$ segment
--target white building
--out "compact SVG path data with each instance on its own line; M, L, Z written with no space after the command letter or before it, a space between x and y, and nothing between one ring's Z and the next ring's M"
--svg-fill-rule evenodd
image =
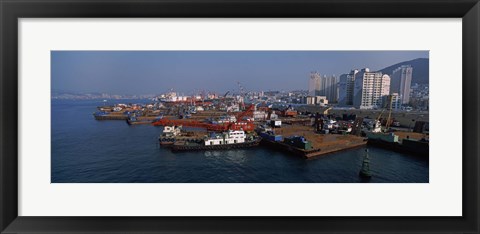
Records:
M324 76L322 77L321 82L319 93L316 95L325 96L326 96L326 98L332 102L337 102L337 86L338 80L336 76L335 75L329 76Z
M390 95L390 77L387 75L380 72L370 72L369 68L365 68L356 74L355 73L353 92L353 106L362 109L366 109L381 108L382 106L383 96Z
M381 90L381 94L390 94L391 88L391 79L389 75L385 74L383 74L382 77Z
M346 105L350 106L353 105L354 90L355 80L358 75L359 71L357 70L351 70L349 74L344 74L340 76L338 86L338 98L337 102L342 105Z
M391 92L393 93L394 92L399 94L401 101L402 104L408 104L410 100L411 83L412 79L413 68L409 65L403 65L393 71L392 76Z
M326 106L324 105L328 104L328 98L327 100L326 96L306 96L304 102L305 103L309 105L315 105Z
M253 119L256 121L261 120L265 120L267 119L267 115L269 115L264 111L259 111L255 110L257 111L253 111Z
M311 72L309 82L309 95L311 96L315 96L320 89L320 81L321 77L319 73L317 72Z
M317 96L315 97L316 103L317 105L324 106L328 104L328 100L326 96Z
M313 72L310 74L309 85L309 91L308 95L311 96L326 96L329 101L333 102L337 102L338 98L338 91L337 86L338 80L336 76L335 75L329 76L324 75L323 77L317 72Z
M338 91L338 95L337 102L342 105L346 105L347 99L346 94L347 96L347 74L342 74L341 76L340 74L339 81L337 87Z
M304 104L305 103L309 105L315 105L316 103L316 97L314 96L308 96L306 97L305 98Z

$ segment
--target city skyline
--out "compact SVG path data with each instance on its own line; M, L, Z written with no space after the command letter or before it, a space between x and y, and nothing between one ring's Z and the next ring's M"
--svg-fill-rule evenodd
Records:
M197 93L201 91L221 92L230 91L239 91L238 81L247 91L274 90L286 91L291 90L308 90L308 78L312 71L317 71L323 76L338 76L349 73L353 69L359 69L367 67L374 71L379 70L394 64L419 58L428 58L428 51L51 51L52 91L57 90L72 92L97 92L101 93L138 95L162 93L172 89L182 93Z

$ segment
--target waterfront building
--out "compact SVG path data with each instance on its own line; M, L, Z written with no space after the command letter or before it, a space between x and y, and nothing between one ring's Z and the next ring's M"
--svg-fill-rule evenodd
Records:
M393 71L392 75L391 92L394 92L399 94L401 100L401 104L409 104L410 99L411 85L413 69L414 68L409 65L404 65L400 67L399 67Z
M353 97L353 106L362 109L366 109L381 108L382 106L383 96L390 95L390 77L387 75L380 72L372 72L367 68L363 68L360 72L356 73L354 78Z

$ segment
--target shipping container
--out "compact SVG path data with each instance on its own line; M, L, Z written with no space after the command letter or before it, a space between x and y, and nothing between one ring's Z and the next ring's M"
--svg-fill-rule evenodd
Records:
M270 126L273 127L277 128L281 127L282 123L280 120L271 120L270 122Z
M262 132L264 133L260 133L260 135L261 137L270 141L282 141L283 139L284 138L280 135L274 135L273 133L269 132Z
M308 150L312 149L312 147L311 143L301 136L293 136L284 139L284 143L304 150Z

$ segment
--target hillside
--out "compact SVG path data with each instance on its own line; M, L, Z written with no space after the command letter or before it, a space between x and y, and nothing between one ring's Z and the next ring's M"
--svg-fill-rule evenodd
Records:
M393 71L394 70L399 67L403 65L411 65L413 68L412 83L427 84L429 83L429 59L427 58L420 58L412 60L403 62L392 65L381 70L380 71L385 74L391 75Z

